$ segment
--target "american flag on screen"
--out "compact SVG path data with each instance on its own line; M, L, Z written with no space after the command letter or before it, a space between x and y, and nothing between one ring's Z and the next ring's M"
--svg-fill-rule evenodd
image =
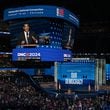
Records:
M56 13L57 17L58 16L64 17L64 9L60 8L57 8Z

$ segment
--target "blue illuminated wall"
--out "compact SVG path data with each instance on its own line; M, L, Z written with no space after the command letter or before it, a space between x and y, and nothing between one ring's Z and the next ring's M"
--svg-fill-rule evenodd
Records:
M106 80L110 80L110 64L106 64Z

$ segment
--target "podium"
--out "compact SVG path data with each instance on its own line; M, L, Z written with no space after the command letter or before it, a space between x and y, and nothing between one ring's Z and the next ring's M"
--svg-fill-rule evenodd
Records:
M34 48L39 46L36 44L22 44L24 45L20 45L17 47L26 48Z

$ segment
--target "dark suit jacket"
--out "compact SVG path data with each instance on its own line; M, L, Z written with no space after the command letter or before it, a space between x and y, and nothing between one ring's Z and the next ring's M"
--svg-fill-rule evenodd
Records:
M33 32L30 31L29 34L28 43L31 44L36 44L35 40L33 40L32 36L38 40L38 36ZM21 32L18 39L20 39L18 41L18 45L21 45L21 42L24 41L25 41L25 45L26 43L24 32Z

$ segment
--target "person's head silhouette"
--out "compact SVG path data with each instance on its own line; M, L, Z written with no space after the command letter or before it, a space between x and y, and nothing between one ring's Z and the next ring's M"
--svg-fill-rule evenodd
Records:
M23 25L23 29L25 32L29 32L30 27L28 23L24 23Z

